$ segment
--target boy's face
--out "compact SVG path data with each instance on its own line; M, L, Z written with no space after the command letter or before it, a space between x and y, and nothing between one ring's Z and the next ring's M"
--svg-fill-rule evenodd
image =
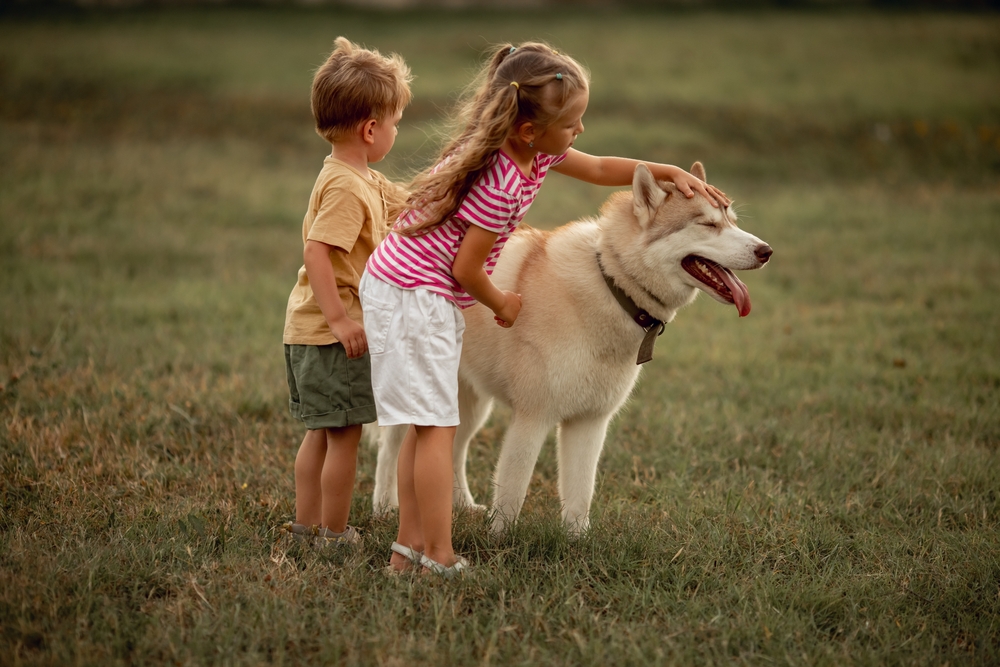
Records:
M377 121L373 129L374 141L369 151L369 163L379 162L386 156L393 146L398 130L398 125L402 116L402 109L391 116Z

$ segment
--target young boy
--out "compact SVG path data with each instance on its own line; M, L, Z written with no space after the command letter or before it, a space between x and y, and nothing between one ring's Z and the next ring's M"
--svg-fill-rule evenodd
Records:
M377 420L370 376L370 361L357 288L366 262L400 210L406 193L367 166L382 160L393 145L402 113L411 98L409 69L399 55L384 57L339 37L330 56L314 75L311 102L317 132L333 145L315 184L303 224L304 262L288 301L283 339L292 413L307 429L295 461L296 519L282 528L297 538L320 546L358 543L359 532L347 524L355 478L357 453L363 424Z

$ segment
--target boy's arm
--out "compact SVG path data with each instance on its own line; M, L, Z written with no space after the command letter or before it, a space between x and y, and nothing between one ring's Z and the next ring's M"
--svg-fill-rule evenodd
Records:
M305 244L303 255L304 262L309 281L318 304L333 334L343 345L348 357L352 359L362 356L368 349L366 336L363 327L349 317L339 296L335 275L330 259L330 253L334 251L334 247L316 240L308 239Z
M636 166L641 162L649 168L654 178L673 182L684 195L690 198L697 192L703 195L717 208L720 203L727 205L731 202L722 191L678 167L671 165L610 156L593 156L571 148L562 162L552 167L553 171L593 184L607 186L622 186L631 184Z

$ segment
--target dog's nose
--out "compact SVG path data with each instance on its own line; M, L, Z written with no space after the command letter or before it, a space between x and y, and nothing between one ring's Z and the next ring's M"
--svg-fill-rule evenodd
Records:
M755 249L754 253L759 262L763 264L767 262L772 254L772 248L766 244L762 244Z

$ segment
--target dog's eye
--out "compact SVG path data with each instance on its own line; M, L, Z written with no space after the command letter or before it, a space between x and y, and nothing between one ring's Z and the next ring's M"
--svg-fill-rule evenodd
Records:
M712 221L702 221L704 222L700 222L697 224L711 228L718 228L721 226L717 223Z

